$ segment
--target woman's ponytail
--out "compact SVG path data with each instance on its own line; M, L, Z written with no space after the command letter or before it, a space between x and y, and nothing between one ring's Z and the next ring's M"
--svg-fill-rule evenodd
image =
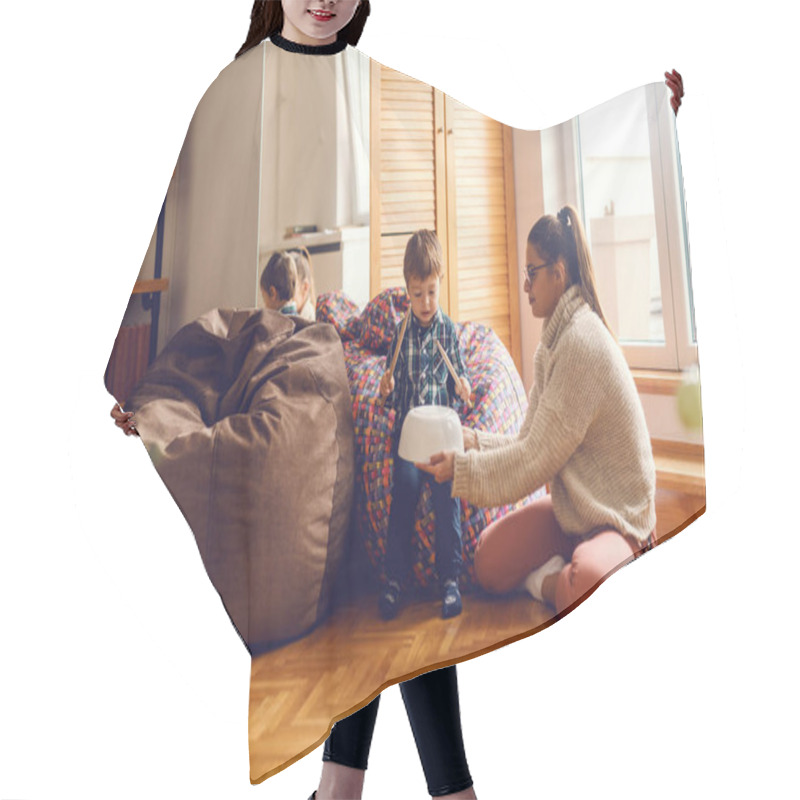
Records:
M610 329L601 307L598 294L591 256L585 234L577 212L572 206L567 205L558 212L557 218L565 230L565 239L569 251L568 256L568 264L572 262L570 269L572 282L577 283L580 287L580 291L584 299L600 318L606 327Z

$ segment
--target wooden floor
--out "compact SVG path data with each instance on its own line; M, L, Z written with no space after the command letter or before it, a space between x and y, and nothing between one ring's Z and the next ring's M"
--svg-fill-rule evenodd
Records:
M253 659L250 690L249 735L251 782L259 783L316 748L328 736L331 721L345 716L375 697L384 688L430 668L455 663L535 633L555 621L553 612L524 593L502 598L490 598L477 593L464 595L464 612L452 621L439 618L440 603L437 598L421 599L404 608L396 620L385 622L378 617L375 592L346 601L324 625L303 639ZM705 496L660 489L657 494L658 535L660 542L679 531L705 510Z

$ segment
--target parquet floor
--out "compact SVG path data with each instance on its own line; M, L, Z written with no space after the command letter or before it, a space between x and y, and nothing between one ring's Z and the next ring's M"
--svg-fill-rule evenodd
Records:
M493 599L477 593L464 595L464 612L453 620L442 620L439 615L440 604L438 598L420 599L405 607L397 619L386 623L378 617L376 595L372 593L352 598L335 610L330 619L305 638L253 659L251 674L249 725L251 782L259 783L316 748L329 734L331 719L342 718L370 700L383 688L435 666L444 666L475 656L541 630L555 620L552 611L525 594ZM705 511L705 496L692 496L659 489L657 499L658 539L668 538Z

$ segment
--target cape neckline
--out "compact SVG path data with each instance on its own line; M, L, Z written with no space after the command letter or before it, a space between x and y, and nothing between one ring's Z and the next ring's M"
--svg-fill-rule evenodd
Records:
M309 45L301 44L288 40L280 34L275 34L269 39L273 44L282 49L290 52L311 55L329 55L341 52L347 47L347 41L343 39L339 39L332 43L324 45Z

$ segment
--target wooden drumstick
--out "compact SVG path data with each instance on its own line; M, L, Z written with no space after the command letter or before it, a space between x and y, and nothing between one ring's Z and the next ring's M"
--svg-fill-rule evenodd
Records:
M402 323L397 343L395 349L390 367L387 371L393 374L399 354L411 313L410 308Z
M391 365L386 369L384 374L389 374L393 375L397 360L398 360L400 349L402 345L407 326L411 315L411 310L409 309L402 323L399 335L393 355ZM379 402L384 402L385 398L381 397Z
M457 373L444 348L438 339L436 340L436 344L444 361L446 366L456 385L460 385L460 377ZM468 408L472 409L472 404L471 400L467 400L467 404Z

